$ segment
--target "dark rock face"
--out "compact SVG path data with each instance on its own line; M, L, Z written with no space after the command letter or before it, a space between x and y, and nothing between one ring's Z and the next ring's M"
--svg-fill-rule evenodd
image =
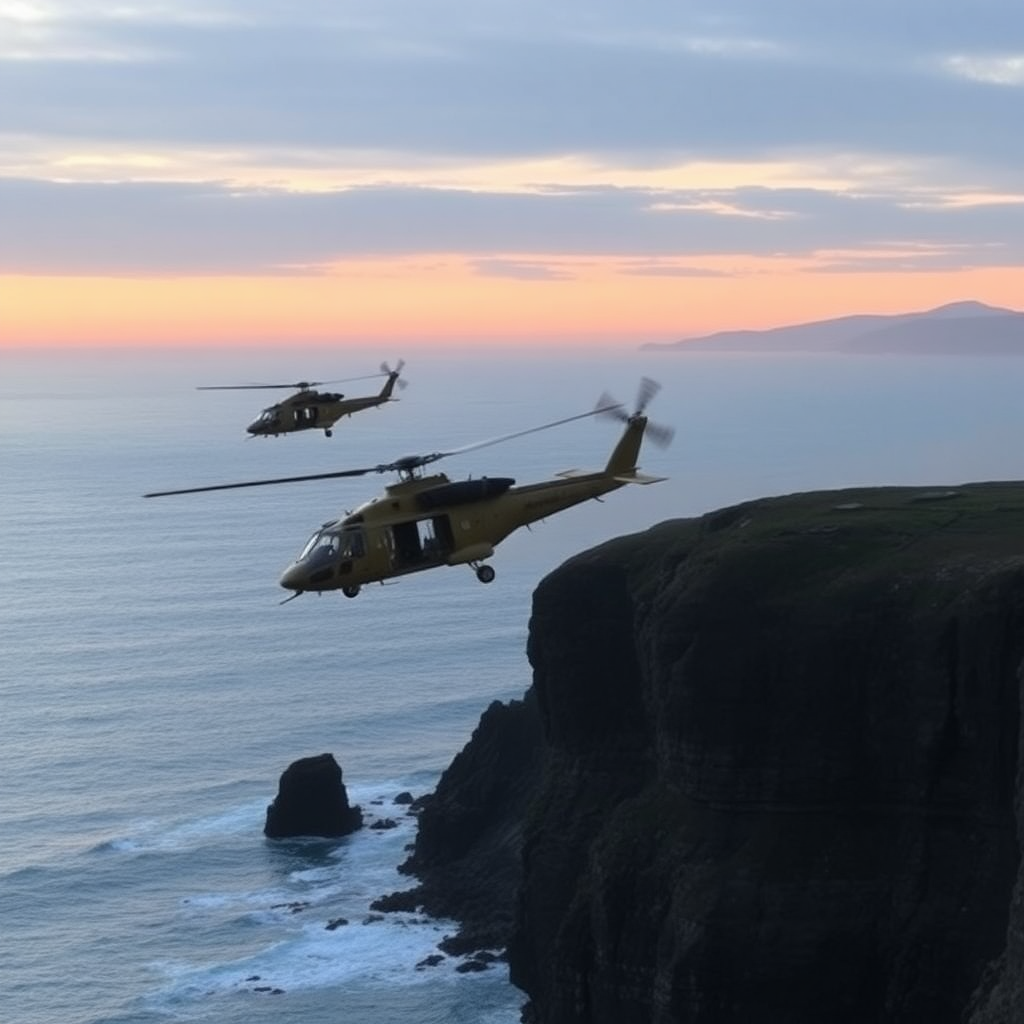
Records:
M542 777L528 802L522 837L522 878L509 957L512 981L531 996L530 1017L540 1024L823 1024L955 1024L966 1011L976 1024L1024 1021L1024 900L1017 835L1021 668L1024 657L1024 485L992 483L941 491L891 488L804 495L754 502L695 520L675 521L579 555L543 581L535 594L529 650L545 742ZM416 851L470 845L467 833L444 839L428 830Z
M277 795L267 810L264 834L271 838L297 837L301 836L338 837L346 835L360 828L362 824L362 813L359 807L349 805L347 792L342 781L342 770L331 753L325 753L294 761L281 776Z
M418 876L421 885L405 895L405 902L436 916L455 918L460 924L460 934L446 940L442 948L454 955L482 949L505 950L511 934L516 895L521 877L522 825L528 804L538 788L544 763L544 750L535 699L529 693L523 701L495 702L485 711L469 743L444 773L433 795L419 802L418 830L413 852L400 870Z

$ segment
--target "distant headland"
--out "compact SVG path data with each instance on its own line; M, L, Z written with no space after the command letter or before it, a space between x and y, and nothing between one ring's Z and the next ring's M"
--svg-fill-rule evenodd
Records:
M667 343L646 343L641 349L691 352L722 352L890 354L1024 355L1024 312L991 306L977 301L960 301L921 312L893 315L854 315L769 329L728 331Z

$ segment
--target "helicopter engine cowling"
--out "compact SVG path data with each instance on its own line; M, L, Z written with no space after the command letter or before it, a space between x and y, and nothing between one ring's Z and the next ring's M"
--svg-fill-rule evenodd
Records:
M416 503L421 510L427 511L444 506L477 502L500 496L509 490L516 480L510 478L497 478L484 477L480 478L448 483L423 491L416 495Z

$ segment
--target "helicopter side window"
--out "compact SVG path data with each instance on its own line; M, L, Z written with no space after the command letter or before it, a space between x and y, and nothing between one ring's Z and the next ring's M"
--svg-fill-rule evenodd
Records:
M434 520L418 520L394 524L390 530L394 563L399 566L407 566L439 560L444 552L443 545L437 534Z
M397 565L404 566L418 562L422 555L422 544L416 521L409 521L395 524L390 528L394 544L394 558Z
M440 544L436 535L433 520L422 520L417 524L422 554L424 558L436 558L440 553Z
M345 530L339 536L339 552L342 558L351 559L361 558L365 552L365 544L362 530Z
M434 517L431 521L438 552L442 554L451 552L456 548L450 518L447 514Z

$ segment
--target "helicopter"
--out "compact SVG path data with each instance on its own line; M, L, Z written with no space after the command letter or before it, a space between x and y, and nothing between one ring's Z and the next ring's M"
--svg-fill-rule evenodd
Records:
M400 359L394 370L383 362L379 373L357 377L325 381L301 381L290 384L259 384L203 386L196 390L230 390L298 388L296 393L262 411L246 428L249 435L266 437L312 429L322 429L326 437L332 436L334 426L339 419L360 411L396 400L392 395L396 384L403 389L407 382L399 376L405 361ZM347 398L341 393L319 392L313 389L321 386L375 378L381 376L387 378L380 392L370 396Z
M495 547L518 528L631 483L648 485L667 478L642 474L636 464L645 434L662 447L670 444L674 430L648 422L644 408L660 387L654 380L643 378L634 412L627 414L621 405L605 393L591 411L455 449L399 458L395 461L364 468L147 493L145 498L393 472L399 477L380 497L372 498L344 516L322 524L279 578L280 586L293 592L286 602L306 592L340 591L347 597L356 598L364 585L443 566L468 565L482 584L494 581L495 569L485 561L495 553ZM452 481L443 473L423 474L424 468L439 460L596 415L612 416L626 424L603 469L594 471L570 470L557 474L557 478L519 486L509 477L489 477Z

